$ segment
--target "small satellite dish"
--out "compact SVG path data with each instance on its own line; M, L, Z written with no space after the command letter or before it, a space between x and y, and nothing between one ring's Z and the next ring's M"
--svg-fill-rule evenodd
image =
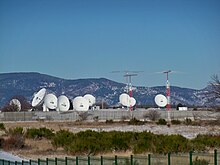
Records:
M36 93L32 101L32 107L35 107L43 103L44 98L46 94L46 90L47 89L43 88L41 90Z
M57 110L60 111L65 112L69 110L70 104L69 100L66 96L62 95L58 97L57 104Z
M89 109L89 101L83 97L81 96L77 96L79 97L75 97L73 100L73 108L77 111L88 111Z
M130 106L132 106L133 107L136 103L136 99L132 97L130 99Z
M44 105L46 108L47 109L44 108L44 111L48 111L48 109L56 109L57 107L57 97L53 94L47 94L44 99Z
M20 111L21 109L21 104L19 100L17 99L12 99L9 104L11 105L15 105L19 108L16 110Z
M95 104L96 100L96 99L93 95L89 94L85 94L87 95L84 95L84 97L87 101L88 99L89 105L90 106L91 106Z
M128 94L124 93L120 95L119 98L119 102L124 106L128 106L129 104L130 96Z
M167 104L167 99L164 95L160 94L159 94L155 96L155 102L157 105L157 106L161 107L165 107Z

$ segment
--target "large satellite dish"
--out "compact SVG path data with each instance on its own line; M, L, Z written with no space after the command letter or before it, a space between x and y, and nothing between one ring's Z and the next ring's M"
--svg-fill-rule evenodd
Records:
M87 95L84 95L84 97L87 101L88 99L89 105L90 106L91 106L95 104L96 100L96 99L93 95L89 94L85 94Z
M167 104L167 99L164 95L160 94L159 94L155 96L155 102L157 105L157 106L161 107L165 107Z
M58 97L57 104L57 110L60 111L65 112L69 110L70 104L69 100L66 96L62 95Z
M131 98L128 94L124 93L120 95L119 98L119 102L124 106L128 107L132 106L132 107L136 104L136 100L132 97Z
M130 106L134 107L133 106L137 103L136 102L135 98L131 97L130 100L129 104L130 102Z
M79 97L75 97L73 100L73 108L77 111L88 111L89 109L89 101L83 97L81 96L77 96Z
M18 109L16 110L20 111L21 109L21 104L19 100L17 99L13 99L8 103L11 105L16 105Z
M32 107L35 107L43 103L44 98L46 94L46 90L47 89L43 88L41 90L36 93L32 101Z
M49 109L56 109L57 107L57 97L53 94L47 94L44 99L44 111L49 111Z

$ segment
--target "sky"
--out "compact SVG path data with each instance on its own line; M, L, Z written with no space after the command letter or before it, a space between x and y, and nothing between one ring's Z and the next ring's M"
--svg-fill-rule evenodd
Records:
M142 86L149 87L166 85L166 75L157 72L168 70L176 71L169 75L170 84L175 86L199 89L206 87L213 74L220 74L220 0L0 0L0 73L21 72L37 72L67 79L96 78L107 78L114 81L125 83L124 71L140 71L137 76L132 77L132 84L136 86ZM114 71L121 71L116 73L111 73Z

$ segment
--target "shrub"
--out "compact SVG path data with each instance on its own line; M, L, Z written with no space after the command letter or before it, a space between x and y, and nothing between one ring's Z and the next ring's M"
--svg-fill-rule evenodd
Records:
M107 119L105 123L108 124L112 124L113 122L113 120L111 119L108 120Z
M181 123L181 121L177 120L171 120L171 124L176 125L182 124Z
M6 131L5 130L5 128L4 123L0 123L0 130Z
M208 165L209 163L210 162L204 159L198 159L198 155L193 162L192 164L195 165Z
M159 119L161 114L156 110L152 110L148 111L143 117L146 118L148 118L153 121L157 120L158 119Z
M135 118L131 118L133 119L129 119L131 120L127 123L130 125L141 125L145 123Z
M38 139L40 139L44 137L44 138L51 139L54 135L53 130L45 128L45 127L37 129L35 128L31 128L27 130L26 135L27 138Z
M192 120L190 118L186 118L184 122L187 126L188 125L192 124Z
M8 134L13 136L14 135L23 135L23 128L21 127L18 127L14 128L10 128L7 133L8 133Z
M166 125L167 123L168 122L164 119L160 118L157 123L159 125Z
M15 149L19 149L23 148L25 144L25 140L23 135L19 134L15 134L17 135L12 135L8 137L8 138L4 140L3 147L3 149L8 150Z

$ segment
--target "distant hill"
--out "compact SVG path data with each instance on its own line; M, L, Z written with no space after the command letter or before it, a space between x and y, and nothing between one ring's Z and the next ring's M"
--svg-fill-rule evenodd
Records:
M125 84L112 81L105 78L89 79L85 79L69 80L60 78L38 73L33 72L27 73L6 73L0 74L0 107L4 106L5 104L9 102L12 97L20 95L24 96L30 103L34 93L42 88L46 88L48 91L53 93L57 96L64 94L70 99L72 99L77 96L81 96L88 93L93 95L97 98L97 102L101 102L103 100L109 104L107 105L115 105L118 103L119 95L125 91ZM175 86L171 86L171 103L176 105L180 103L184 105L197 106L203 106L207 104L207 98L205 97L206 89L199 90L184 88L177 87ZM137 105L155 105L154 98L157 94L161 93L165 95L165 86L149 87L145 87L137 86L133 91L133 95L137 101Z

